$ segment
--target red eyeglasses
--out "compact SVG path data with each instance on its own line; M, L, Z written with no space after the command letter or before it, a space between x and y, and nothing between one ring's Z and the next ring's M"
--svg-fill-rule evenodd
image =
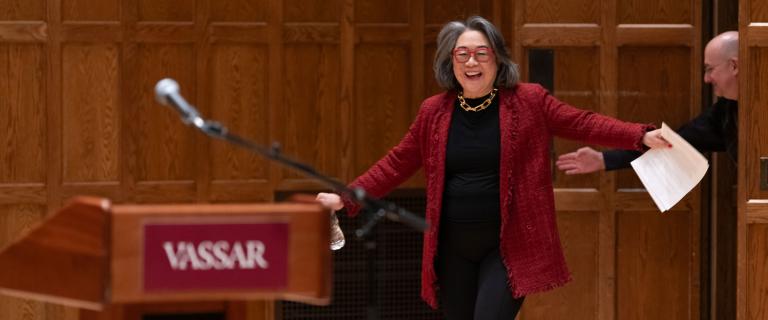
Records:
M490 60L493 55L493 50L488 47L479 47L474 49L470 49L465 47L458 47L453 50L453 56L455 61L459 63L464 63L468 61L473 55L477 62L486 62Z

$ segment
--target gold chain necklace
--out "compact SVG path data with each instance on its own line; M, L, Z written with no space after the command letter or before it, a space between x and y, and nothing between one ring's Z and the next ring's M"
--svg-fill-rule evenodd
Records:
M466 102L462 92L460 91L458 94L458 99L460 103L460 106L463 110L468 111L478 112L483 110L487 108L492 102L498 90L496 87L491 92L489 97L481 104L477 106L473 107L469 106Z

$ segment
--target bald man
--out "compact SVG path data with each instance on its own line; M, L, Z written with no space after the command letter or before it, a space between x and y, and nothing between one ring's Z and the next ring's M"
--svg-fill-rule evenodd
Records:
M737 163L737 103L739 91L738 86L738 32L730 31L721 34L712 39L707 45L704 52L704 81L712 85L714 93L718 98L715 104L707 108L698 116L678 129L676 132L700 152L715 152L726 151L733 162ZM630 162L640 156L641 152L622 150L611 150L600 152L588 147L583 147L574 152L561 155L556 162L558 168L568 174L583 174L603 170L610 170L621 169L630 167Z

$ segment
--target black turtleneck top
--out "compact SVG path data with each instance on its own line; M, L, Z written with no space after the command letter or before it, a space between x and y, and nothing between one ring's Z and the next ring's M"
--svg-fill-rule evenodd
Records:
M454 104L447 143L445 172L446 176L443 203L442 219L455 222L487 222L500 220L499 178L500 156L499 95L497 94L487 109L475 112L462 109L457 98ZM465 99L466 103L472 107L479 105L488 98L491 94L475 99Z

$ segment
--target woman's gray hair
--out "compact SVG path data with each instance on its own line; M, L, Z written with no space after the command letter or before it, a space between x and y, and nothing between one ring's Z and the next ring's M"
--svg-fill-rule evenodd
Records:
M452 55L456 42L460 35L467 31L472 30L482 33L489 41L495 56L498 68L494 85L501 88L509 88L515 86L519 80L519 70L517 65L513 62L505 45L503 37L496 27L489 21L479 16L473 16L464 21L453 21L446 24L441 30L437 38L437 48L433 64L433 69L438 84L445 89L460 89L461 87L453 72Z

